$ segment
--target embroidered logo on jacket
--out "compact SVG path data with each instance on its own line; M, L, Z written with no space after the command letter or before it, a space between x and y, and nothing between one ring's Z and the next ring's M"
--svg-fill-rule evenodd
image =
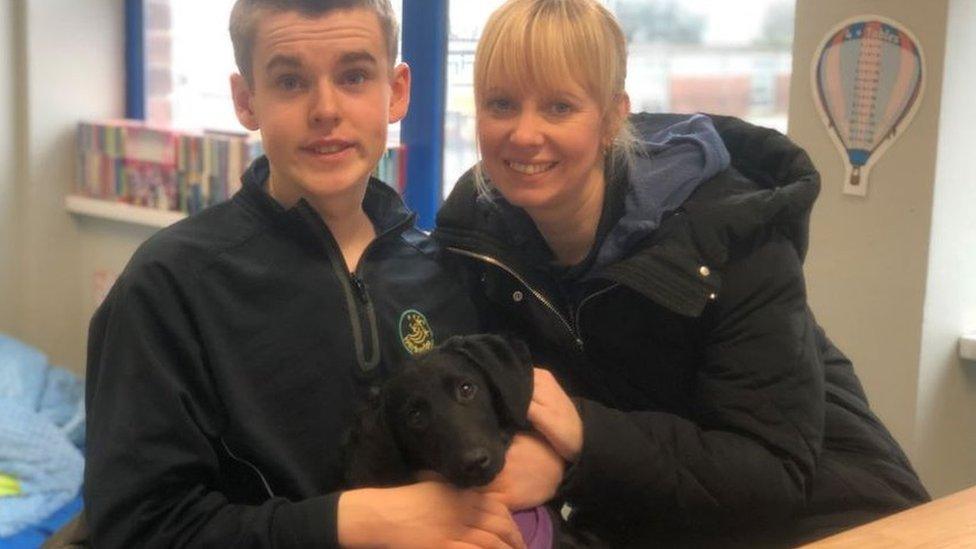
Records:
M434 345L434 339L432 330L425 316L418 311L411 309L403 312L400 317L399 322L399 335L404 346L411 354L415 354L424 351L430 350Z

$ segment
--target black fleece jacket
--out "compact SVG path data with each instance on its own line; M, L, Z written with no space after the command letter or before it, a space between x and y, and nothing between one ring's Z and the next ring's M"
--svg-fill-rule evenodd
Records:
M461 180L440 212L435 238L466 262L483 302L498 326L528 337L536 361L548 365L577 401L584 426L583 452L566 479L561 494L574 509L572 522L594 531L616 546L790 546L923 502L929 498L898 444L872 412L850 362L827 340L807 305L802 263L807 247L809 214L819 189L819 177L806 154L782 135L732 118L711 117L731 156L732 166L701 185L647 237L634 244L622 259L575 279L570 289L546 263L550 255L539 253L541 235L508 224L513 206L480 200L470 178ZM658 114L635 116L638 127Z
M137 251L91 322L87 374L87 464L84 489L85 513L96 548L164 547L302 547L337 546L336 507L342 479L339 445L365 392L412 351L443 340L453 334L478 331L477 316L461 285L443 268L439 249L418 229L394 190L375 180L370 181L363 205L379 235L364 253L355 273L348 273L336 243L319 216L304 201L286 211L263 190L269 166L262 157L245 174L243 189L230 200L157 233Z

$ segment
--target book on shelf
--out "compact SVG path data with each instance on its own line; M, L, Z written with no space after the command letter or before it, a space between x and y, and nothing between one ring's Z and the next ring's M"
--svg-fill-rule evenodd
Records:
M150 208L191 214L227 199L240 189L242 175L250 163L263 153L260 141L249 134L212 131L189 131L153 126L140 121L124 120L110 120L98 122L80 122L77 128L77 172L74 192L82 196ZM406 164L404 147L396 146L386 151L373 175L402 193L404 187Z

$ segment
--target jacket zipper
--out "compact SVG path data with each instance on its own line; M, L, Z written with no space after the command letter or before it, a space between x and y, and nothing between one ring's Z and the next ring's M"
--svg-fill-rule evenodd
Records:
M375 310L370 299L366 286L361 277L355 272L346 272L347 280L353 289L360 306L356 310L356 316L361 332L361 343L356 344L357 359L363 371L367 372L371 371L378 365L380 358L378 332L376 324ZM343 260L342 266L346 265Z
M322 219L309 207L299 208L305 218L318 228L317 234L323 242L327 257L332 265L334 273L342 285L350 315L350 320L358 363L363 373L371 373L380 362L380 347L375 312L362 276L363 260L374 246L377 241L412 221L412 215L379 234L367 245L360 257L359 264L353 273L346 268L345 260L337 243ZM369 340L367 349L366 335Z
M404 227L413 223L416 214L410 215L381 233L377 234L363 251L355 271L348 273L350 283L356 291L358 298L365 308L370 340L369 345L373 351L371 359L366 359L364 352L359 358L365 372L371 372L379 363L381 357L379 335L379 331L377 327L376 314L365 281L365 273L363 272L364 260L379 241L390 234L399 231ZM332 240L341 260L341 265L346 266L333 236Z
M514 270L496 258L454 247L447 247L448 250L458 254L473 258L500 268L508 273L523 286L558 319L572 337L577 348L582 353L585 349L584 342L573 319L567 319L549 299L540 291L531 286L527 281ZM579 310L589 298L602 292L602 290L582 300L577 308L576 318L578 316Z
M602 295L614 289L620 285L619 283L615 282L584 297L577 305L572 321L579 335L581 342L582 340L581 326L580 322L581 312L584 305L594 298Z

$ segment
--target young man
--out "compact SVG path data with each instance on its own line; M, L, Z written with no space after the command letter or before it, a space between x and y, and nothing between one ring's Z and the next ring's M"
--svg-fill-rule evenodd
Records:
M91 322L87 378L88 438L84 501L93 544L98 547L260 547L380 545L438 547L460 542L481 546L519 547L523 543L505 506L488 497L430 481L394 489L341 491L340 441L364 395L403 358L453 334L477 330L476 315L458 283L442 269L437 248L420 232L394 191L368 176L386 147L387 124L404 118L409 100L410 69L396 62L396 24L388 0L237 0L230 22L240 74L231 78L235 107L242 125L261 132L267 157L256 160L244 177L242 190L232 199L160 232L140 247Z

